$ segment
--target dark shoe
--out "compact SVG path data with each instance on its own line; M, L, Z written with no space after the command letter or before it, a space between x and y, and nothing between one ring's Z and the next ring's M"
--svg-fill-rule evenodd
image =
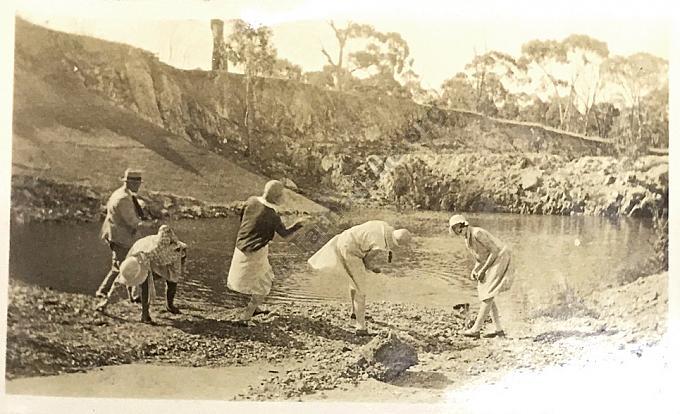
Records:
M170 313L173 314L179 314L183 313L180 311L180 309L173 305L166 305L165 309Z
M143 314L141 318L141 322L147 324L151 325L155 325L155 323L151 317L147 314Z
M477 339L481 338L479 337L481 336L479 331L464 330L462 333L463 336L472 338Z
M365 315L365 320L370 321L374 320L373 319L371 316ZM356 320L356 316L353 312L350 316L351 321L352 320Z
M468 312L470 307L470 304L468 303L460 303L462 304L457 304L452 307L454 311L461 312Z
M482 337L487 338L502 337L502 338L506 337L506 336L503 330L499 331L497 331L490 333L483 334Z
M271 311L269 310L265 310L258 308L254 311L253 316L262 315L266 315L271 313Z
M167 282L166 293L166 310L173 314L181 314L180 310L174 305L174 300L177 290L177 283L171 282Z
M371 336L375 336L375 334L371 333L366 329L357 329L355 333L356 336L364 337Z

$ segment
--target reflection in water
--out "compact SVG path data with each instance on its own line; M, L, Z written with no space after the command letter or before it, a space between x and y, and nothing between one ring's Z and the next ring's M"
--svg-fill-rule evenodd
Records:
M469 214L470 223L485 228L510 245L514 253L516 277L511 296L516 303L533 303L545 301L565 284L586 292L611 282L616 270L640 262L651 253L649 222L622 219L615 223L595 217L526 216L497 214ZM370 301L386 301L448 306L455 303L474 301L476 292L475 283L467 279L473 263L461 239L449 236L446 229L448 214L436 212L416 212L398 213L388 210L361 210L345 216L347 226L371 219L384 219L396 225L410 228L417 236L410 252L397 252L394 263L370 279L367 293ZM98 239L99 224L13 223L11 228L10 276L63 291L93 294L109 267L110 253L107 246ZM226 274L234 247L234 240L238 225L238 218L189 221L185 220L172 223L181 239L189 244L188 277L181 285L181 299L220 306L229 294L226 288ZM316 275L307 271L306 260L314 251L301 252L288 243L277 240L271 246L271 261L277 275L270 302L334 300L343 300L348 296L346 280L328 275Z

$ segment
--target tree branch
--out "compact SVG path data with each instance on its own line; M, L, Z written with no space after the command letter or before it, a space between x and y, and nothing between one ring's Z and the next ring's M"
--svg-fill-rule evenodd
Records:
M321 53L325 56L327 60L332 66L337 67L336 63L333 62L332 59L328 53L322 45Z

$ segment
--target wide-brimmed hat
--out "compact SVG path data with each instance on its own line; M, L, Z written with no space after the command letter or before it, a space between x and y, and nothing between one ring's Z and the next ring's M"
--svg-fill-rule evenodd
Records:
M148 275L148 271L147 267L140 263L139 259L133 256L125 259L120 266L120 279L127 287L133 287L142 284Z
M461 215L453 215L449 220L449 228L450 228L458 224L461 224L465 226L468 226L469 224L465 217Z
M142 182L142 173L141 171L128 168L127 170L126 168L124 175L121 179L123 181L135 181Z

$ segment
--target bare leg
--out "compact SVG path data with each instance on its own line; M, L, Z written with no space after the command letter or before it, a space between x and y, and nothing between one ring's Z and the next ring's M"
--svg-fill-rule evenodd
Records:
M496 332L500 332L503 331L499 314L498 308L495 301L491 301L491 315L493 323L495 324Z
M243 313L241 317L241 321L249 321L253 316L253 315L260 305L264 302L265 296L263 295L252 295L250 300Z
M362 293L355 292L353 303L353 307L356 312L356 319L355 326L357 330L366 330L365 315L365 295Z
M349 291L350 295L351 311L351 318L354 319L356 318L356 311L355 302L356 290L351 286L350 285Z
M469 336L478 335L481 330L483 324L490 311L491 305L493 302L493 298L482 301L478 314L473 327L463 332L463 334Z

